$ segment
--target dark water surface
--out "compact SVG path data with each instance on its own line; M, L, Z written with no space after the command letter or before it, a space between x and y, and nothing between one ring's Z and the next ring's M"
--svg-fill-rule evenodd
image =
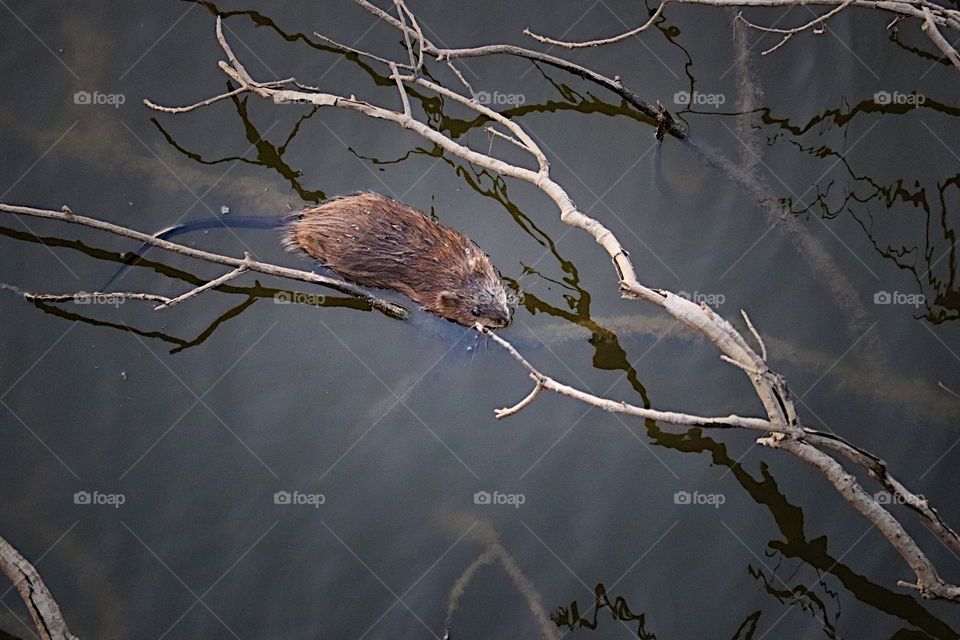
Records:
M603 413L559 396L544 396L517 416L498 423L492 413L529 392L529 378L502 350L423 312L402 323L335 295L322 306L273 303L277 291L327 292L249 274L225 287L158 314L148 303L43 305L0 290L0 532L35 562L81 638L428 638L442 635L453 594L452 637L458 638L574 638L955 638L960 630L960 608L921 600L895 583L913 577L894 550L812 469L784 453L759 448L748 433L685 432ZM956 243L960 217L960 75L934 58L916 20L886 32L890 16L849 9L823 35L803 34L773 54L760 56L776 37L732 39L731 11L672 5L658 28L618 45L563 54L609 75L684 118L695 142L654 141L652 124L609 92L565 73L509 57L469 60L464 74L533 133L551 158L554 176L584 209L619 235L645 283L701 296L737 325L743 307L765 337L773 369L787 376L806 424L834 431L883 457L900 478L959 525L960 402L936 384L960 391L960 294ZM5 202L73 210L147 231L211 215L279 215L328 196L366 189L394 195L473 237L524 298L504 332L542 370L579 387L637 404L714 415L763 411L746 379L705 343L647 305L620 300L610 262L590 237L562 225L552 202L530 185L495 179L393 126L351 113L242 99L177 116L149 111L142 98L180 106L226 91L213 15L223 11L227 36L255 78L289 78L396 109L398 99L385 71L326 47L313 32L401 59L399 36L350 3L10 2L3 4L0 192ZM648 15L636 1L593 3L411 2L430 38L449 47L501 42L527 44L521 29L583 37L614 34ZM34 291L67 292L97 288L136 244L90 230L4 214L0 219L0 281ZM160 252L124 277L120 288L175 295L224 270ZM205 232L181 240L195 247L302 267L309 264L282 251L274 231ZM491 145L482 123L465 110L415 93L414 108L447 133L484 151ZM893 507L948 580L960 581L960 562L902 507ZM0 631L33 637L15 590L2 596ZM807 8L755 13L752 20L794 25L811 19ZM522 504L476 504L475 493L486 491ZM86 491L94 502L122 494L122 506L83 504ZM124 104L77 104L77 91L105 100ZM516 159L516 150L497 139L494 150Z

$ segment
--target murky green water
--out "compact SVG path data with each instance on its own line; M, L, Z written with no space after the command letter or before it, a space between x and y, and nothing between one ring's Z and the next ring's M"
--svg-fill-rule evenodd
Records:
M569 399L547 396L508 421L497 422L492 411L524 397L530 383L518 365L494 345L423 313L399 322L335 295L322 305L273 303L278 290L325 291L251 275L160 314L144 303L45 306L1 290L0 530L45 575L74 631L83 638L425 638L442 635L452 592L454 638L584 637L731 638L953 638L960 629L960 609L916 598L895 583L913 577L891 547L811 469L785 454L756 447L750 434L685 432L594 411ZM852 12L764 57L774 38L731 40L730 13L710 7L671 7L658 29L611 47L563 53L683 116L693 140L655 143L652 124L605 90L562 72L510 58L469 60L462 66L469 82L536 135L559 180L582 207L617 233L646 284L690 293L735 322L745 308L767 341L772 368L787 376L807 424L834 431L887 459L895 474L959 524L960 403L936 384L960 391L960 297L956 248L960 193L957 71L937 61L915 21L885 32L889 16ZM747 381L709 346L649 307L619 299L610 262L590 238L561 224L553 204L530 185L496 179L391 126L349 113L239 99L177 117L149 111L142 98L179 106L228 90L212 25L218 8L235 51L257 79L289 77L394 108L399 101L385 70L342 55L312 35L314 31L394 57L403 55L397 35L348 2L203 5L177 2L69 5L12 2L3 6L0 201L85 213L147 231L211 215L278 215L332 195L369 189L400 198L477 240L523 299L505 335L540 369L576 386L637 404L709 414L761 412ZM524 26L557 36L584 37L611 34L646 18L636 2L595 3L410 3L436 44L524 43ZM4 214L0 219L0 281L37 292L92 290L107 279L134 244L93 231ZM154 251L120 288L175 295L223 270ZM204 232L183 240L192 246L305 268L310 264L281 250L275 231ZM414 92L413 104L436 127L484 151L491 146L482 122L463 109ZM901 507L894 507L948 580L960 581L960 562ZM2 597L0 629L18 637L32 637L14 590ZM780 25L806 22L810 12L798 7ZM518 160L517 150L498 139L493 149Z

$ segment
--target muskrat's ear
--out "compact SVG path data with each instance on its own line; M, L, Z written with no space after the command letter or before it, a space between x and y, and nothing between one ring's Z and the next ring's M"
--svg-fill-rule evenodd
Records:
M438 305L442 308L450 308L454 306L459 296L451 291L445 290L438 293Z
M464 298L462 294L454 291L444 290L437 294L437 309L445 314L449 314L456 315L461 311L464 304Z

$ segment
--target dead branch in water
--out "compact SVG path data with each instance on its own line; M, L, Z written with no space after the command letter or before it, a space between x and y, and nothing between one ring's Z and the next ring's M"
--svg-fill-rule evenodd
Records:
M55 211L0 203L0 212L64 221L108 232L198 260L234 267L232 271L173 299L155 294L92 293L82 292L71 294L48 294L24 293L25 297L52 302L79 301L89 301L90 297L101 295L162 302L155 309L161 310L232 279L248 270L279 277L321 285L355 297L367 303L372 307L394 318L406 319L410 313L402 306L382 299L354 284L314 273L253 260L249 253L240 259L196 249L162 239L125 227L100 220L75 214L67 210Z
M612 260L622 296L656 305L693 332L708 339L718 350L722 359L738 368L748 377L765 410L766 417L721 416L714 417L640 407L594 395L565 384L540 372L503 338L482 327L477 328L509 351L534 380L534 389L519 404L496 413L501 418L518 412L538 399L542 390L552 391L605 410L686 427L745 429L763 434L758 444L789 452L817 469L845 500L881 532L911 570L916 580L908 584L927 598L940 598L960 602L960 588L942 579L933 564L890 511L866 491L840 461L866 472L923 518L933 533L949 548L960 552L960 538L928 503L889 474L883 460L835 436L804 427L784 378L768 369L763 339L746 316L748 332L757 342L762 353L757 353L740 331L705 304L697 304L669 290L650 287L640 282L628 254L614 234L597 220L583 213L561 185L552 179L548 157L520 124L477 102L455 66L450 67L471 95L464 95L418 73L423 54L448 63L458 58L506 53L549 63L544 54L499 45L469 49L437 49L416 26L416 17L401 0L394 3L403 19L395 18L365 0L353 0L402 32L408 63L400 63L359 51L353 51L387 66L396 85L399 110L376 105L357 98L306 87L294 81L258 83L238 59L223 34L220 16L216 21L216 37L226 58L218 66L239 88L185 107L165 107L145 99L147 107L173 114L204 108L235 95L251 94L280 105L298 103L342 109L392 123L433 143L445 152L490 171L534 185L556 204L562 222L590 234ZM496 136L527 152L535 169L510 163L455 140L432 128L411 110L406 85L421 87L489 119ZM172 251L177 245L102 222L65 213L3 205L0 210L84 224L137 239ZM354 295L360 294L339 288L345 284L308 273L309 279L275 271L280 267L188 249L194 257L229 266L234 269L219 281L247 269L324 284ZM868 4L907 6L923 15L929 0L913 0L902 2L877 2ZM950 12L930 15L932 24L953 26ZM741 4L777 6L793 0L743 0ZM836 13L848 6L862 6L867 0L842 1L833 3ZM668 0L720 4L726 0ZM604 79L618 88L620 81Z
M446 62L471 93L471 98L475 98L473 90L453 63L457 59L484 57L495 55L508 55L538 62L564 70L603 87L619 95L632 106L658 123L662 117L662 107L644 101L635 93L623 86L619 76L607 77L593 70L549 54L512 45L499 44L462 48L443 48L437 47L423 36L422 32L407 27L405 23L366 0L352 0L358 5L386 23L401 31L409 45L411 37L418 44L421 55L425 53L433 57L439 62ZM687 131L671 118L666 124L666 131L678 138L687 138ZM354 50L354 52L367 57L377 58L365 52Z
M911 583L924 597L941 598L960 602L960 588L941 579L931 561L888 510L872 497L829 451L853 465L863 468L924 518L934 533L949 547L960 552L960 538L925 501L889 475L881 459L831 435L804 428L783 377L770 371L765 359L750 346L740 332L706 305L696 304L668 290L648 287L638 280L632 262L614 234L596 220L582 213L561 185L551 178L548 158L522 126L499 113L416 72L415 66L379 59L387 65L397 86L400 111L383 107L359 99L318 90L290 90L255 81L235 55L224 35L218 16L215 35L227 59L218 64L223 72L247 92L278 104L299 103L343 109L393 123L428 140L453 155L491 171L535 185L555 202L563 222L589 233L606 252L614 264L622 296L655 304L693 331L709 339L721 353L722 358L740 368L750 380L768 415L764 418L735 416L711 417L642 408L589 394L540 373L505 340L481 326L477 329L492 337L526 368L536 384L532 392L516 406L498 411L498 418L518 412L536 400L540 390L550 390L607 410L682 426L749 429L766 434L757 441L762 445L790 452L819 470L847 502L878 528L915 574L915 582ZM405 84L420 86L486 117L510 133L497 132L515 146L527 151L536 164L536 169L515 165L457 142L417 119L410 109ZM354 0L403 31L409 60L417 60L418 49L430 55L440 54L422 34L363 0ZM146 100L146 105L161 111L173 110ZM410 12L401 2L397 8L409 18ZM751 334L758 339L759 333L748 323ZM211 98L196 105L210 105Z
M949 8L928 0L662 0L646 22L635 28L613 36L583 41L561 40L538 34L529 29L524 29L524 34L542 43L569 49L594 47L617 43L644 32L661 17L667 4L688 4L738 8L749 7L785 7L819 5L832 7L830 10L801 25L791 28L768 27L749 22L739 13L736 19L751 28L761 32L781 34L782 40L760 54L766 55L780 48L796 35L806 31L822 33L827 20L849 7L873 9L894 13L898 19L915 18L921 21L923 31L955 66L960 70L960 56L938 29L944 26L960 32L960 10Z
M63 618L58 604L32 564L28 561L11 545L2 537L0 537L0 571L10 579L19 593L35 624L40 640L77 640L77 637L72 634Z
M960 69L960 56L956 50L946 39L939 30L937 22L934 15L928 6L923 6L924 22L922 29L940 50L950 61L957 69ZM955 30L958 27L954 26Z

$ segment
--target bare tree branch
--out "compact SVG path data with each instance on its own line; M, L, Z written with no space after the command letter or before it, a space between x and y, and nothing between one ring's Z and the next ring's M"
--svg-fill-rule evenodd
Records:
M245 258L239 259L196 249L175 243L124 227L100 220L79 215L66 211L58 211L11 205L0 203L0 212L58 220L93 228L136 240L175 253L203 261L230 266L236 269L244 267L248 270L289 279L299 280L331 288L364 301L374 308L394 318L405 319L409 316L409 312L401 306L372 295L361 287L348 282L309 272L283 267Z
M960 70L960 56L958 53L943 36L939 30L936 22L932 13L928 7L923 6L924 21L923 30L934 43L956 68Z
M195 288L173 299L166 301L155 307L155 310L161 310L170 307L204 291L214 288L231 280L241 275L247 271L253 261L251 254L245 251L245 256L242 264L233 270L217 278Z
M660 116L660 110L654 105L643 100L637 95L623 86L618 76L611 78L602 75L590 69L555 56L511 45L498 44L467 48L450 49L437 47L428 40L422 39L422 51L440 61L451 62L458 59L481 57L496 55L510 55L549 65L564 70L601 86L619 95L631 105L656 122ZM367 0L354 0L354 2L381 20L401 31L422 38L422 34L417 34L403 25L400 21ZM671 135L681 139L687 137L687 131L671 118L666 128ZM458 77L467 86L473 98L473 91L460 72L453 68Z
M528 28L523 29L523 34L543 43L564 48L573 49L577 48L594 47L616 43L636 35L646 30L655 23L662 14L666 5L671 0L663 0L648 20L643 24L636 28L620 34L610 37L581 42L565 41L552 38L534 33Z
M764 343L747 315L743 317L763 353L759 355L730 323L714 312L708 305L695 303L668 290L653 288L640 283L628 254L611 231L581 211L560 184L552 179L545 155L519 124L445 87L415 75L399 76L397 63L387 62L405 105L401 113L360 100L318 90L290 90L255 81L233 53L223 34L219 16L215 34L228 60L219 62L220 69L248 92L278 104L296 102L343 109L394 123L437 145L443 151L495 173L535 185L556 203L562 222L590 234L612 260L623 297L645 301L657 305L690 330L707 338L719 351L723 359L741 368L750 380L767 414L766 418L737 416L700 416L687 413L649 409L596 396L560 382L538 371L505 340L483 327L477 328L507 350L527 371L536 386L519 404L497 411L498 418L515 414L536 400L541 390L552 391L605 410L681 426L713 428L741 428L765 434L758 443L792 453L820 471L849 504L870 521L886 538L914 573L916 581L910 584L925 596L960 601L960 588L941 579L932 563L889 511L862 488L857 480L828 451L867 471L930 523L932 531L952 548L960 548L956 533L941 521L935 510L888 474L882 460L833 436L803 427L784 379L768 369ZM514 165L456 141L416 119L409 109L404 82L413 82L489 118L511 131L510 142L530 152L538 161L537 171ZM425 52L440 59L450 53L470 50L437 50L421 34L363 0L354 0L408 34ZM55 216L76 221L76 216L60 213ZM220 262L239 269L241 261Z
M104 302L134 300L150 301L166 303L170 301L170 297L149 293L127 292L79 292L62 294L37 293L24 290L16 286L0 282L0 289L11 291L31 301L52 303L73 302L79 303Z
M33 620L41 640L77 640L77 637L72 634L63 618L58 604L32 564L28 561L2 537L0 537L0 571L10 579L19 593Z
M540 42L568 49L600 46L620 42L646 31L662 15L667 4L689 4L722 7L781 7L818 5L833 6L831 10L802 25L791 28L768 27L749 22L739 13L736 18L747 26L758 31L781 34L783 38L776 44L760 54L767 55L780 48L798 34L812 29L817 33L827 20L849 7L873 9L895 13L901 19L911 17L923 20L923 30L951 62L960 70L960 56L939 31L939 27L944 26L960 31L960 11L926 0L662 0L657 8L646 22L635 28L613 36L582 41L570 41L551 38L524 28L524 34Z
M477 325L477 330L486 335L503 347L526 368L536 384L535 390L542 389L573 398L583 402L610 412L622 413L669 424L691 427L726 428L741 428L764 433L776 433L788 435L803 436L803 430L783 424L777 424L763 418L744 417L733 415L718 417L707 417L678 412L654 410L636 406L622 401L615 401L582 391L558 381L540 372L527 362L509 342L482 325ZM498 410L498 417L516 414L536 397L532 391L530 395L514 407Z

